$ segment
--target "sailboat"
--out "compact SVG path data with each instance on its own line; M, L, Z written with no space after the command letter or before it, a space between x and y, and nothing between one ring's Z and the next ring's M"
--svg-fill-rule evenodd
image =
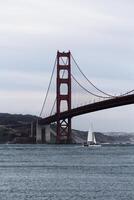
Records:
M102 146L99 144L97 144L95 134L90 127L88 133L87 137L87 141L88 142L84 143L84 146L93 147L96 146L94 147Z

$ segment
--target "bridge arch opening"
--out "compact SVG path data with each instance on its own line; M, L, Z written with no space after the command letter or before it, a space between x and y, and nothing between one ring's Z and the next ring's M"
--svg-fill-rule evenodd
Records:
M67 111L68 109L68 104L66 100L62 100L64 101L61 101L60 105L60 109L63 113L63 111Z
M62 56L60 57L59 58L59 65L68 65L69 63L69 61L67 57Z
M68 93L68 85L66 84L61 84L60 89L60 94L63 95L67 95Z
M60 78L62 78L67 79L68 77L68 70L67 70L63 69L65 70L60 70Z

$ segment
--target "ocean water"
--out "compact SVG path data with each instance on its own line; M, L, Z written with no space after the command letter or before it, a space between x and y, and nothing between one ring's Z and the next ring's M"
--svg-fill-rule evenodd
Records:
M0 145L0 200L84 200L134 200L134 146L108 146L97 148L90 148L78 146L52 145Z

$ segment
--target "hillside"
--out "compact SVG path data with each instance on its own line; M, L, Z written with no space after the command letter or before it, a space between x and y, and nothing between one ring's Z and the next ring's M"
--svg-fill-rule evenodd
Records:
M13 143L34 143L34 141L29 137L31 132L31 124L29 124L33 121L35 121L39 118L36 116L28 115L16 114L0 113L0 143L8 143L6 142ZM108 143L112 144L127 143L134 143L134 134L127 133L109 132L105 133L97 132L94 134L96 135L96 139L98 143ZM75 143L79 143L80 144L85 142L87 138L87 132L85 131L81 131L72 129L72 143L77 144ZM54 129L56 128L53 124L52 128Z
M107 135L103 133L99 132L95 132L96 139L97 143L104 144L104 143L115 144L121 144L132 143L130 144L134 143L134 134L127 133L125 134L119 134L121 135L117 134L117 136L115 131L113 135L111 134L113 133ZM88 132L84 131L72 130L72 135L73 143L82 143L86 142L87 138L87 136Z
M15 125L19 125L28 124L32 122L32 121L37 119L38 118L37 116L29 115L16 114L0 113L0 124L3 125L10 125L8 126Z
M38 117L30 115L15 114L1 113L0 114L0 143L4 143L11 142L17 138L19 139L20 137L21 142L19 143L30 143L34 142L29 139L30 131L30 127L31 129L30 123L38 118Z

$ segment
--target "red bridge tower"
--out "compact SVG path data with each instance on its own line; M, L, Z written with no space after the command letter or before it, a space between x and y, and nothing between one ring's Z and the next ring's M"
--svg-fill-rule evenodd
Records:
M61 107L61 103L66 102L67 106L67 111L70 111L71 109L71 66L70 51L66 53L64 52L59 52L58 50L57 55L57 132L56 143L70 143L71 137L71 118L64 119L60 120ZM63 95L61 88L63 84L66 85L66 90ZM62 75L62 73L64 73L66 74L66 78L65 79Z

